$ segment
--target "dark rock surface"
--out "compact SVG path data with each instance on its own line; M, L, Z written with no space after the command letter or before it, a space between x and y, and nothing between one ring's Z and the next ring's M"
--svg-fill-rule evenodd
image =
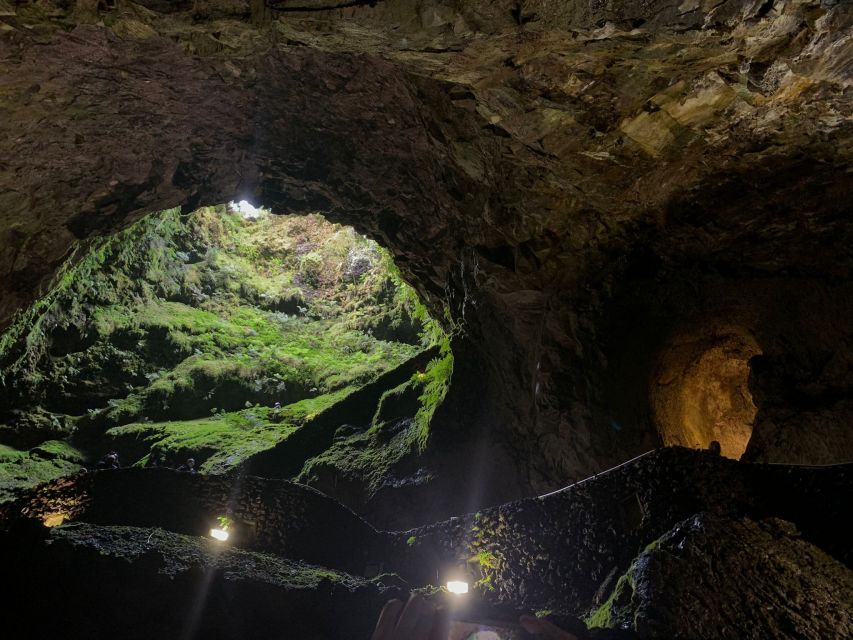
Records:
M4 623L6 637L40 639L48 637L145 639L150 638L296 638L308 640L348 640L368 637L386 600L406 595L393 581L383 585L382 579L370 580L268 554L221 545L210 539L178 534L158 528L101 526L79 523L52 529L43 542L33 536L3 535L3 569L17 576L15 588L4 603L4 610L17 612ZM21 616L36 601L40 605L39 615Z
M484 599L527 608L582 613L601 603L634 558L647 546L685 518L700 511L758 518L773 516L796 522L805 539L849 565L853 560L850 543L853 533L845 511L853 499L853 467L847 465L819 468L743 464L707 453L675 448L656 451L622 466L549 495L503 505L400 534L401 540L411 540L407 555L396 569L414 582L430 580L429 572L468 563L472 578L481 580Z
M680 523L636 559L598 618L609 626L635 630L641 638L708 640L743 639L811 639L840 640L853 635L853 571L802 538L794 525L779 519L752 520L747 518L728 518L700 513Z
M27 494L20 500L0 506L0 519L8 526L21 517L56 523L71 520L103 525L125 525L139 527L161 527L169 531L194 536L206 536L221 515L232 519L232 541L243 547L262 550L343 570L364 573L367 566L380 566L387 553L387 539L341 504L309 487L285 481L267 480L249 476L192 474L163 469L121 469L83 474L74 478L62 479Z
M660 450L550 495L511 503L405 532L379 532L335 501L304 485L244 476L205 476L153 469L132 469L92 473L56 482L33 491L19 501L0 506L0 525L8 530L25 519L57 523L64 519L107 526L159 527L184 535L205 536L220 514L233 518L233 544L364 576L392 570L413 586L444 584L447 572L465 565L478 597L487 605L520 610L549 610L558 614L581 615L604 602L619 577L646 546L695 513L706 512L733 518L784 518L802 530L802 539L849 565L853 562L853 529L845 516L853 497L853 470L850 465L816 468L738 463L709 453L677 448Z
M392 568L413 585L434 584L447 566L471 570L483 598L494 604L580 615L604 603L644 548L699 512L705 530L685 525L648 556L649 572L638 566L637 614L647 636L827 635L849 632L849 571L823 554L849 566L853 395L853 224L851 220L853 17L848 1L717 1L389 0L342 10L275 16L257 2L0 1L0 328L41 294L76 248L167 207L194 208L245 197L276 212L314 213L352 225L389 248L402 273L455 332L453 386L433 417L428 452L401 482L408 491L390 506L438 523L409 531L383 534L321 494L284 482L235 475L212 479L153 470L105 472L54 483L0 508L4 527L25 517L165 529L184 535L203 535L212 517L229 515L247 547L358 574ZM30 555L13 556L30 597L50 592L45 608L76 615L92 601L125 605L121 588L139 574L143 592L167 609L158 593L191 610L203 579L161 578L163 552L139 555L130 566L96 546L133 554L142 533L112 534L71 528L46 547L34 536ZM732 425L752 464L684 450L660 451L550 495L535 498L667 443L704 447L720 425ZM694 593L686 581L708 565L723 576ZM316 590L296 591L308 612L330 611ZM281 449L257 467L296 466L292 454ZM72 567L51 586L40 585L56 566ZM323 425L314 435L326 444L340 426ZM50 549L69 551L67 566L50 559ZM317 483L334 486L338 476L325 476L318 462ZM841 464L824 468L776 466L780 463ZM84 572L101 561L105 569L88 581ZM188 541L187 555L208 563ZM120 620L103 635L122 636ZM717 610L697 611L704 598Z

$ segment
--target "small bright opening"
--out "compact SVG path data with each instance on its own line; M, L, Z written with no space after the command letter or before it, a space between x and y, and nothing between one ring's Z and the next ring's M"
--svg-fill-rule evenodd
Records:
M446 586L448 591L455 594L463 594L468 593L469 589L468 583L463 581L449 581Z
M262 210L256 207L244 199L238 202L231 202L230 206L241 214L244 219L254 220L259 218L262 214Z
M226 541L229 537L229 533L222 529L215 528L210 530L210 536L215 539L219 541Z

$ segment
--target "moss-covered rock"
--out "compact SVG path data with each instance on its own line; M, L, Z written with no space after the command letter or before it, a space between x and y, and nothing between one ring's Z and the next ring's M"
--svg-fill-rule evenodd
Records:
M28 451L23 451L4 445L0 445L0 503L14 498L20 491L57 478L75 473L82 470L83 458L81 452L65 441L47 441Z
M443 335L381 247L345 227L330 224L318 216L277 216L232 204L183 215L175 209L152 216L79 255L67 265L51 291L18 319L0 340L0 441L24 450L50 439L73 438L92 460L115 448L123 463L176 465L193 456L202 471L223 472L285 439L306 421L352 391L414 356ZM422 410L413 404L409 418Z

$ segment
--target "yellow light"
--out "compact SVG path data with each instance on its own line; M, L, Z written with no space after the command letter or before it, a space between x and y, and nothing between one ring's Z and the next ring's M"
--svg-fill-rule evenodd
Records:
M229 536L228 532L222 529L215 528L210 530L210 536L215 539L223 542L227 540Z
M44 516L43 522L46 527L55 527L61 525L66 520L67 514L63 513L55 513Z
M463 594L468 593L469 589L468 583L463 581L448 581L446 586L448 591L455 594Z

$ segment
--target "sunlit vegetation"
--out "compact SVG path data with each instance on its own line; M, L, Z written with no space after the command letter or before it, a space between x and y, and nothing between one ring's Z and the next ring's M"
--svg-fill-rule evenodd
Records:
M81 452L66 442L53 440L45 442L29 451L22 451L0 444L0 502L14 497L15 491L76 472L82 469L83 458Z
M93 247L81 248L57 278L55 286L0 337L0 443L2 477L41 481L79 469L87 455L90 463L109 449L119 450L123 464L174 466L193 456L201 472L223 472L279 442L346 395L426 348L441 345L440 355L397 391L409 398L407 427L389 438L390 423L381 416L356 436L371 442L345 464L358 466L373 483L404 454L419 452L428 443L430 418L444 397L453 367L448 338L402 278L385 250L348 228L330 224L318 216L248 215L222 206L202 209L188 216L172 209L150 217ZM85 454L44 456L35 448L52 439L81 449Z

